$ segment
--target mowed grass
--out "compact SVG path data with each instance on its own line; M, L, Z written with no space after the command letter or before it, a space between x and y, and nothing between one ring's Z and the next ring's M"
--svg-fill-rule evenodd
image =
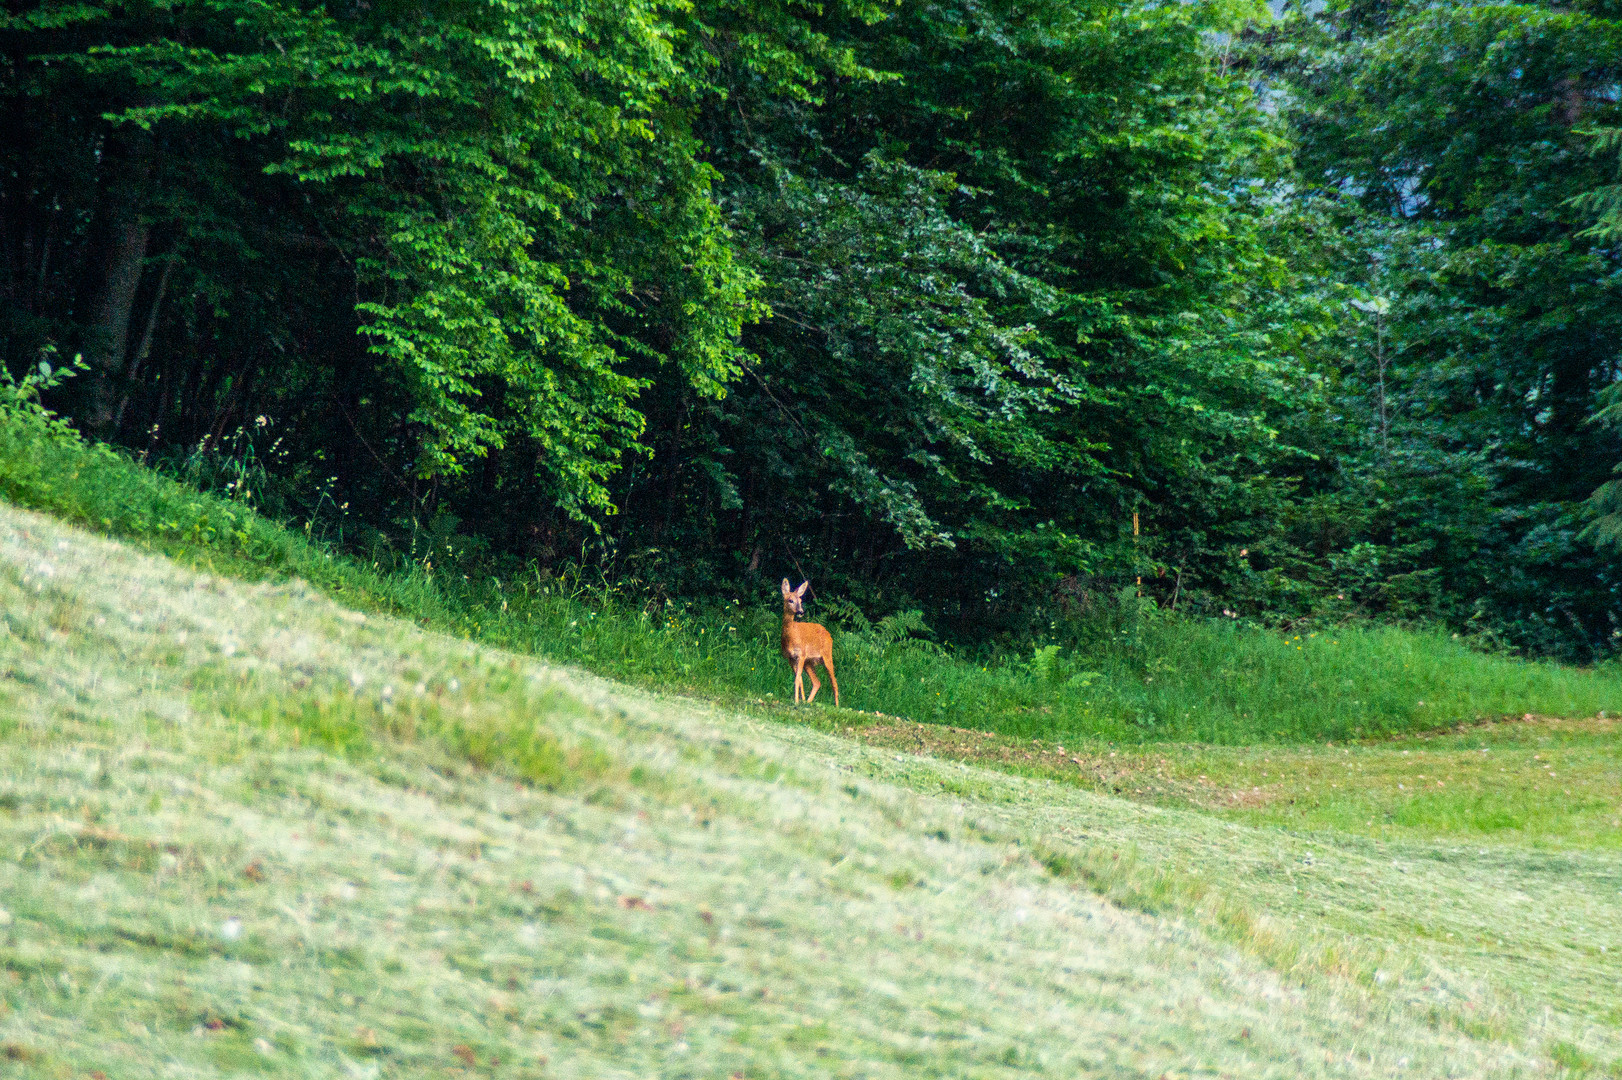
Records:
M1291 988L1258 960L1238 961L1210 937L1103 903L1064 876L1106 858L1009 818L977 777L949 777L965 794L929 797L894 783L851 743L796 747L735 719L625 698L520 660L382 620L358 621L298 587L249 587L188 574L8 510L0 511L0 660L6 673L0 773L0 1038L9 1071L35 1075L189 1075L828 1076L1159 1074L1213 1068L1242 1075L1383 1075L1405 1058L1439 1072L1509 1073L1538 1051L1503 1032L1436 1031L1422 1015L1348 980ZM556 750L539 770L486 750L489 733Z
M788 708L772 603L703 608L635 604L623 591L521 574L484 582L366 564L24 418L0 426L0 492L209 570L202 576L2 507L0 518L0 1055L19 1075L612 1076L1622 1076L1622 877L1614 668L1581 672L1476 653L1451 638L1374 629L1286 637L1250 627L1166 620L1133 606L1091 644L975 659L931 646L907 620L836 622L847 708ZM682 696L647 696L539 665L524 653L560 658ZM379 612L461 635L442 638Z
M1622 944L1622 866L1611 851L1554 853L1300 834L1120 799L737 714L688 699L643 695L389 619L358 617L297 584L243 584L197 573L0 506L0 1044L8 1072L26 1076L484 1076L551 1077L1509 1076L1622 1069L1622 997L1611 956Z
M1369 746L1311 748L1284 753L1262 752L1187 755L1180 769L1185 778L1198 767L1202 786L1233 789L1190 801L1220 810L1232 819L1309 829L1354 832L1386 837L1405 835L1527 845L1540 849L1622 849L1622 722L1612 718L1573 721L1535 717L1441 734L1406 738Z
M1248 824L1391 839L1431 839L1545 850L1622 850L1622 720L1610 716L1576 720L1529 716L1386 740L1308 745L1217 746L1197 744L1105 745L998 737L982 732L894 720L847 724L844 733L868 743L1004 769L1159 805L1194 808Z
M1523 714L1579 718L1622 709L1622 664L1582 670L1482 653L1447 635L1352 625L1328 634L1281 635L1252 625L1168 618L1125 597L1107 625L1090 626L1085 645L1050 643L1021 652L988 650L974 655L936 646L918 622L895 618L873 624L845 606L811 603L810 618L826 620L835 632L841 703L847 709L1026 738L1127 743L1286 744L1383 737ZM760 596L728 605L659 604L617 582L554 577L538 569L455 567L441 571L346 556L228 501L201 493L51 427L24 403L14 402L0 411L0 495L176 557L194 566L245 578L301 579L353 608L410 618L420 625L582 667L634 685L702 694L736 707L777 709L792 699L791 678L778 650L779 605L774 581L762 582ZM816 702L818 712L832 702L831 686Z

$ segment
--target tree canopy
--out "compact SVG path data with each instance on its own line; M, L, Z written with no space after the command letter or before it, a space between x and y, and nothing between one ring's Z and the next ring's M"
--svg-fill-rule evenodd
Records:
M351 537L417 555L424 535L547 566L593 551L677 594L735 593L794 568L874 611L916 607L954 637L1018 634L1099 603L1127 580L1166 607L1285 620L1369 617L1432 621L1570 659L1613 655L1622 639L1622 440L1618 417L1622 200L1616 131L1622 24L1606 5L1336 3L1310 12L1235 3L932 1L740 4L726 0L468 0L432 5L225 0L152 4L15 0L1 20L0 357L13 370L82 353L88 368L52 402L86 430L170 466L204 469L253 454L261 506L300 521L340 515Z

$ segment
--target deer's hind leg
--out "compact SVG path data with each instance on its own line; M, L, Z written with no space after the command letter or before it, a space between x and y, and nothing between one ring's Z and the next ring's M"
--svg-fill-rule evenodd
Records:
M812 684L812 689L807 700L807 704L813 703L817 693L822 685L815 673L816 662L820 662L820 658L813 658L806 664L805 671Z

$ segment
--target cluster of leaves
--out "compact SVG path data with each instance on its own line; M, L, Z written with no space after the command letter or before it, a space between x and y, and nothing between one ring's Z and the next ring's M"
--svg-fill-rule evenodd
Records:
M700 393L717 394L738 368L738 327L753 313L748 272L737 266L684 114L669 105L699 88L672 48L671 6L662 2L537 4L473 1L433 9L395 4L26 4L3 18L13 174L8 183L12 295L34 308L36 337L54 332L81 345L95 372L75 413L103 435L129 429L128 396L140 379L186 383L191 368L227 367L206 404L162 394L144 418L214 439L244 406L299 411L316 444L336 441L330 413L341 414L349 439L378 436L383 468L422 479L460 476L475 459L511 445L544 459L550 502L575 515L608 505L604 479L643 429L632 400L645 383L623 369L628 356L657 352ZM136 370L126 343L142 260L179 268L150 306L198 355L174 370ZM11 349L33 343L13 315Z
M1622 242L1622 181L1603 185L1575 196L1570 202L1573 207L1592 216L1596 222L1582 235L1610 245ZM1612 479L1601 485L1589 500L1596 517L1584 531L1583 538L1622 551L1622 479ZM1601 406L1589 420L1594 423L1613 428L1622 427L1622 379L1599 391L1597 399ZM1622 153L1622 128L1608 127L1594 130L1596 156ZM1613 470L1622 478L1622 461Z
M1289 153L1246 79L1225 67L1211 42L1259 13L1214 5L904 4L883 21L850 20L831 28L836 51L861 58L864 73L820 79L816 100L786 100L738 79L699 128L725 178L719 189L739 246L760 279L773 317L745 328L749 373L712 408L676 391L647 399L656 458L622 476L622 545L663 549L663 573L704 588L770 562L768 573L811 570L844 593L895 611L914 597L954 633L1031 626L1054 601L1054 582L1125 573L1159 547L1215 569L1222 549L1276 498L1263 476L1290 452L1277 439L1279 422L1319 393L1296 348L1321 325L1320 299L1295 290L1292 271L1265 241ZM1132 541L1134 512L1154 520L1155 541Z

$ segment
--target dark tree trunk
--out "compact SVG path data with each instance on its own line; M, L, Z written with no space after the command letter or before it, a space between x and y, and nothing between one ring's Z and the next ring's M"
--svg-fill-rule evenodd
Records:
M221 382L216 392L218 396L207 439L208 449L218 450L223 441L224 433L249 397L253 383L258 371L258 349L250 345L243 348L239 361L229 375L229 383Z
M205 310L200 318L189 360L176 371L174 384L168 388L166 415L171 422L167 436L170 443L195 444L206 430L199 425L200 411L197 403L203 400L203 392L219 366L218 357L220 347L216 331L218 322L210 311Z
M227 390L227 382L235 367L235 357L222 357L209 364L196 390L189 391L178 400L177 405L185 416L189 442L194 442L197 449L213 449L213 427L219 416L221 403Z
M751 466L745 472L736 543L736 550L741 554L749 554L751 547L754 546L753 527L754 498L756 478L756 470Z
M668 539L673 523L681 475L681 438L691 410L691 401L683 395L669 434L664 455L666 471L665 479L666 489L664 496L663 517L660 533L662 539Z
M147 252L150 229L140 212L151 168L152 144L150 134L115 132L107 138L104 153L104 172L91 234L91 292L82 316L82 352L90 368L83 422L96 434L108 434L114 419L127 351L132 312Z
M153 338L171 275L179 259L172 254L165 260L148 313L140 342L130 363L112 425L114 435L121 433L126 412L132 392L150 354Z

